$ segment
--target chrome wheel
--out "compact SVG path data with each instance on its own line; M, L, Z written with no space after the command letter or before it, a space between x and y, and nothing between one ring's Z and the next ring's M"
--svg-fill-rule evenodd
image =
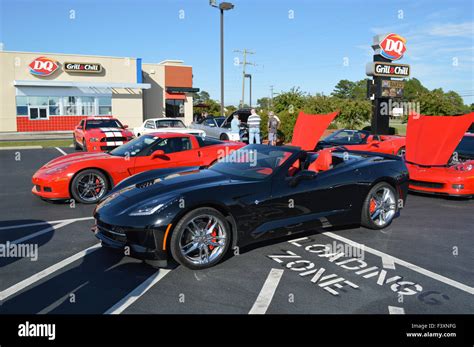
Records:
M104 178L94 173L88 173L79 178L77 185L77 192L82 201L89 202L95 202L99 200L106 192L107 188L106 182L105 182Z
M396 212L396 201L394 192L390 189L386 187L382 187L373 193L370 199L370 203L369 210L371 219L377 226L382 227L390 223L394 216Z
M210 263L220 256L225 249L228 235L222 221L221 221L216 217L211 215L203 214L204 215L199 215L190 220L185 226L179 242L179 246L182 256L188 261L196 265L205 265Z

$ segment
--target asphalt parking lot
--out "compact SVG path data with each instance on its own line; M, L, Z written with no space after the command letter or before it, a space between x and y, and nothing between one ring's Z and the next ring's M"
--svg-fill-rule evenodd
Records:
M39 245L37 258L0 257L0 313L224 313L365 314L441 314L474 312L474 273L472 269L474 262L474 200L457 200L410 194L406 207L390 227L381 232L355 227L345 229L316 231L242 250L214 268L196 272L171 263L167 269L155 269L137 260L124 257L101 248L91 231L93 206L78 204L72 207L67 203L48 203L31 195L31 175L44 163L63 154L53 147L39 150L0 150L2 187L0 191L0 243ZM62 148L67 152L73 152L72 148Z

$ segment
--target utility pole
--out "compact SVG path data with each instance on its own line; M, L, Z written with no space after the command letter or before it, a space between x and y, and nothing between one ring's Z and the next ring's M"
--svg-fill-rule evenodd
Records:
M270 87L270 108L274 107L273 106L273 101L274 87L272 84Z
M245 89L246 67L248 65L257 66L257 64L250 62L247 61L247 54L255 54L255 52L253 52L247 49L242 49L244 50L234 50L234 52L241 53L243 54L243 61L238 63L243 66L242 77L242 96L240 104L241 109L244 105Z

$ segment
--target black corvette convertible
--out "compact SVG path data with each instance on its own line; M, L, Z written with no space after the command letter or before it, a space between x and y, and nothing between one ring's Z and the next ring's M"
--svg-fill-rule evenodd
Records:
M408 174L404 162L396 156L363 152L346 152L342 149L325 149L317 153L304 151L297 147L277 147L261 145L249 145L234 152L209 168L194 167L154 170L133 176L121 182L98 204L94 213L96 223L93 230L104 246L120 249L128 247L131 256L143 259L154 260L160 267L170 257L189 268L200 269L216 265L230 248L243 246L259 241L292 234L301 231L357 223L371 229L380 229L388 226L398 214L406 197L408 185Z

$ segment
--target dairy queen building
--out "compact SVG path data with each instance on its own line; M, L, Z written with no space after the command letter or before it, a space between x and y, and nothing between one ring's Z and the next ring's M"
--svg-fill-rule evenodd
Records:
M179 117L187 124L191 123L193 118L193 102L192 93L200 90L193 87L193 78L192 67L185 65L181 60L168 60L158 63L144 63L141 58L96 56L61 54L0 51L0 132L26 132L67 131L72 130L84 116L95 115L113 115L130 127L140 126L145 119L159 117Z

